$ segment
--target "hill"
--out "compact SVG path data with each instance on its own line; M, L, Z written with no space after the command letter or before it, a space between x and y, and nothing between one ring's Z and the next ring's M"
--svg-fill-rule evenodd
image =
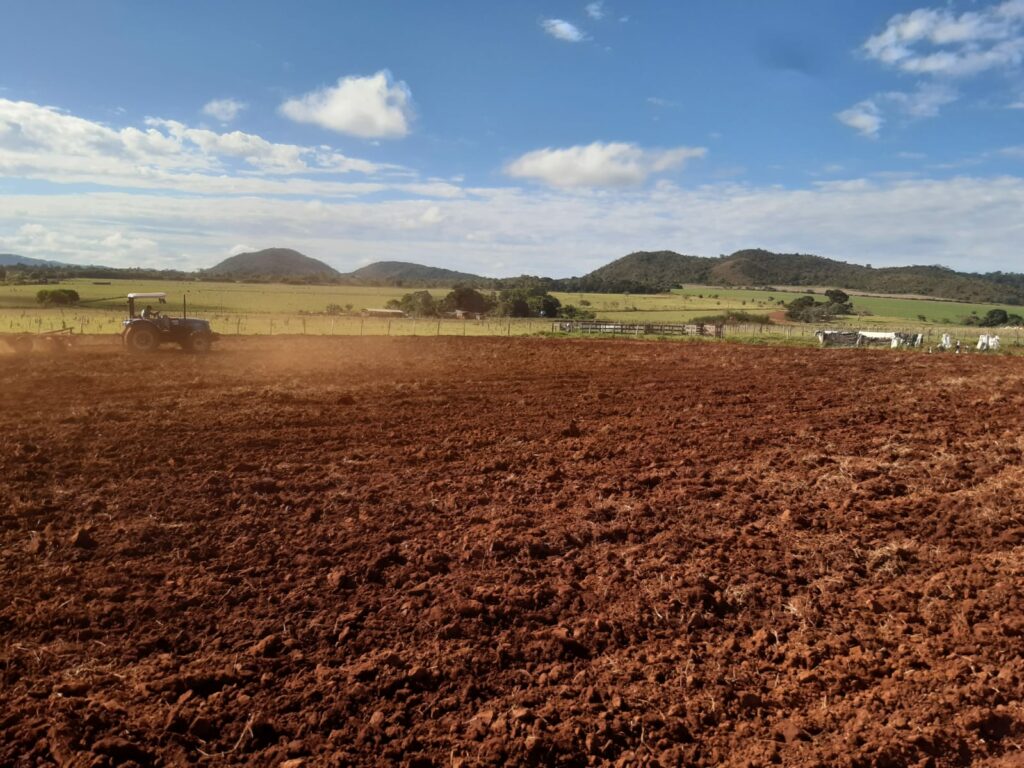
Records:
M0 255L0 266L11 266L15 265L52 267L53 266L65 266L60 262L54 261L22 256L8 253L4 253Z
M707 283L711 278L710 270L716 260L698 256L685 255L670 251L636 252L620 258L579 278L570 278L581 286L570 289L592 292L641 292L662 291L683 283Z
M868 292L895 294L913 294L965 301L1016 304L1024 304L1024 276L1004 273L980 274L963 273L939 266L916 266L876 268L848 263L809 254L783 254L757 249L749 249L716 258L690 256L668 251L632 253L581 277L560 282L577 284L564 290L601 290L600 286L609 286L605 290L623 291L622 285L633 284L635 292L663 291L685 283L724 286L829 286Z
M331 280L341 277L341 273L323 262L287 248L270 248L259 251L239 254L225 259L213 267L202 271L202 278L259 279Z
M482 285L488 282L486 278L463 272L399 261L383 261L373 263L349 273L345 277L366 284L403 286L403 285L424 287L449 286L458 283Z

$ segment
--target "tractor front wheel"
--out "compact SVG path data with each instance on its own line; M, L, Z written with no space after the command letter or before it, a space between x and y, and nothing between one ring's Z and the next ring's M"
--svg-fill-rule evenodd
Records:
M128 350L133 353L145 353L154 351L157 347L159 342L156 331L149 327L143 325L129 329L126 336L125 341Z
M189 338L185 346L186 350L195 354L206 354L211 350L212 343L209 335L201 332L194 332Z

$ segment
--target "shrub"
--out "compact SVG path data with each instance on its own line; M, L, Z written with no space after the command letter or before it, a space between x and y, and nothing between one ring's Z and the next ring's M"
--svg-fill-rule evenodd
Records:
M37 292L36 299L38 303L47 305L68 306L78 304L81 299L77 291L69 289L42 289Z
M721 314L704 316L693 318L690 322L698 324L716 324L739 323L767 325L773 324L771 318L767 315L751 313L746 311L736 310L731 310Z

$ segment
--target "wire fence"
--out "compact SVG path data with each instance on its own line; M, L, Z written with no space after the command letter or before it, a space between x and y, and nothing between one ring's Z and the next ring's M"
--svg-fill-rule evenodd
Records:
M581 327L566 331L562 329L563 323L541 318L484 318L479 320L447 318L389 318L348 315L215 312L202 314L216 332L227 336L238 335L437 336L519 336L553 332L568 335L581 335ZM68 329L77 334L120 334L125 316L124 311L78 308L55 308L21 309L0 309L0 333L38 333ZM1002 346L1024 346L1024 328L981 328L969 326L873 323L870 329L923 334L922 348L935 347L944 334L965 346L973 347L981 333L999 334ZM820 330L858 330L856 325L830 326L775 324L733 324L722 326L720 339L777 341L798 344L818 344L815 333ZM650 324L651 334L631 334L657 337L674 335L658 332L665 324Z
M389 318L342 315L231 313L204 313L203 318L210 321L213 330L223 335L327 335L350 336L514 336L529 335L550 330L550 321L535 318L487 318L479 320L447 318ZM37 333L71 328L74 333L95 334L119 334L126 315L122 312L106 310L54 309L0 309L0 333Z

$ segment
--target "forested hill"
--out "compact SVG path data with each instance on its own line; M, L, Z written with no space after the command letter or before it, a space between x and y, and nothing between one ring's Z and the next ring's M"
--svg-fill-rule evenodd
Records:
M487 290L537 286L547 291L629 293L658 293L685 284L752 287L819 286L885 294L912 294L970 302L1024 305L1024 274L995 272L986 274L961 273L941 266L915 266L874 268L809 254L777 253L754 248L716 257L685 255L670 251L634 252L580 277L560 278L528 276L491 278L443 268L398 261L379 261L345 274L323 262L287 248L272 248L231 257L211 268L195 272L90 266L44 265L5 267L9 279L58 279L70 277L160 279L236 280L247 282L281 282L421 288L448 287L459 284Z
M360 283L423 287L447 287L459 283L482 285L486 283L487 279L476 275L447 269L397 261L380 261L368 265L343 276Z
M6 253L0 253L0 266L12 266L16 265L31 266L62 266L61 262L46 260Z
M624 290L623 286L632 286L632 291L661 291L685 283L724 286L777 286L788 285L827 286L871 292L898 294L915 294L967 301L1024 304L1024 275L1009 273L972 274L958 272L941 266L917 266L876 268L848 263L809 254L781 254L752 248L716 258L690 256L668 251L632 253L579 278L570 279L582 290Z
M239 254L226 259L209 269L203 271L203 278L220 277L233 279L256 278L287 278L302 279L317 278L329 280L341 277L340 273L326 263L287 248L269 248L259 251Z

